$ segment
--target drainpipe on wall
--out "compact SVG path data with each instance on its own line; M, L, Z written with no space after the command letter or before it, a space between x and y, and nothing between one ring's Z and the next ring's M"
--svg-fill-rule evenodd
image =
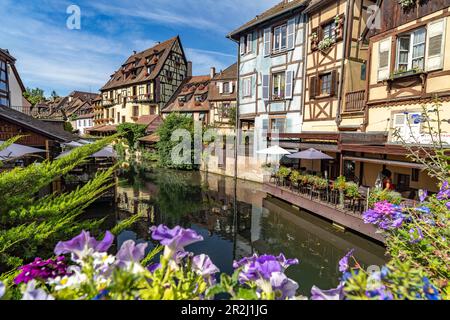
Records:
M342 105L343 103L342 98L344 86L344 74L345 64L347 57L348 30L350 22L350 8L353 8L354 0L348 0L346 7L345 20L343 40L343 58L341 64L341 70L339 78L338 102L336 114L336 123L339 128L342 121L341 115Z

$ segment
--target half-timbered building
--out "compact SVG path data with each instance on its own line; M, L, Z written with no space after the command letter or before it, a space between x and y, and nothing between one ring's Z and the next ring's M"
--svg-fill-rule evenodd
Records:
M163 108L168 102L180 85L187 77L191 70L190 63L187 62L181 42L178 36L138 53L134 52L118 70L112 74L110 79L101 89L104 111L104 124L118 124L127 122L134 123L138 120L140 116L159 114Z
M437 130L440 125L442 142L446 144L450 143L450 126L447 120L450 116L450 0L428 0L412 1L409 6L403 6L397 1L385 1L379 1L379 11L377 15L379 22L379 28L368 29L365 31L369 40L369 57L367 78L367 107L364 119L364 129L368 134L377 132L385 135L384 143L356 146L342 145L346 153L345 158L353 161L357 171L361 173L363 185L374 185L378 174L385 169L391 172L393 182L397 191L403 192L405 197L417 197L417 189L435 190L437 183L424 172L424 166L413 162L405 155L409 152L402 146L404 143L432 147L432 138L427 128L429 124L420 121L424 112L435 109L436 101L439 101L440 119L439 124L434 112L429 113L432 127ZM360 151L363 156L350 159L355 151Z
M300 132L301 128L303 92L304 43L306 20L302 12L308 1L290 0L284 0L229 34L229 38L239 43L239 57L238 61L239 77L239 128L250 130L254 129L265 130L269 132L289 133Z

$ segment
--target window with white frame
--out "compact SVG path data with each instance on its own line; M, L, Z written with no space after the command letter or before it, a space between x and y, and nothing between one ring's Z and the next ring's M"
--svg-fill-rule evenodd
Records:
M273 100L277 100L284 99L285 97L286 76L286 72L279 72L281 73L277 73L273 74L272 81L272 89L273 87L272 94L272 98Z
M240 54L243 55L248 54L253 52L253 33L250 33L245 36L241 36L240 41Z
M283 24L285 25L278 26L274 28L273 35L273 52L279 52L287 49L287 24Z
M397 65L396 67L397 71L406 71L414 69L424 70L425 64L426 33L426 28L421 28L410 33L399 35L397 42L398 51L397 49Z
M327 38L333 40L335 40L336 36L335 35L336 23L333 21L329 23L322 26L322 40Z
M252 77L246 77L248 78L244 78L242 82L242 91L243 97L251 97L252 95Z
M223 85L223 93L230 93L230 83L228 82L224 82Z
M393 115L393 128L392 141L397 142L405 142L410 143L419 142L421 134L421 122L417 120L421 118L421 113L417 112L413 112L409 113L405 112L403 113L398 113Z

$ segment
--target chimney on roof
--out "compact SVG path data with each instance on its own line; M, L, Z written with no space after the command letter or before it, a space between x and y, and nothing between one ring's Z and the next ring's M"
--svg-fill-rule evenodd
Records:
M192 61L188 61L187 64L187 77L192 77L193 71Z
M136 55L137 51L135 50L133 50L133 55Z
M215 67L211 67L210 72L210 78L213 79L215 77L216 73L216 69Z

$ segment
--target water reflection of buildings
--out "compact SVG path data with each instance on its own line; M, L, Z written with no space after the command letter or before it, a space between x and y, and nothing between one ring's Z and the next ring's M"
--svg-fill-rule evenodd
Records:
M308 290L314 284L325 287L336 284L339 274L337 267L339 259L350 249L354 248L359 262L364 265L381 265L383 261L384 248L354 234L341 232L332 227L331 223L306 212L296 210L289 205L277 199L268 197L262 190L262 185L250 182L240 181L235 185L233 179L212 174L198 173L161 172L151 175L138 183L133 187L122 183L118 188L117 206L121 215L127 216L137 214L145 218L133 228L138 238L149 239L148 228L154 224L180 225L198 230L204 235L205 239L202 249L223 259L221 267L231 265L232 260L258 253L278 254L283 253L288 257L297 258L302 262L289 270L291 276L304 284Z

